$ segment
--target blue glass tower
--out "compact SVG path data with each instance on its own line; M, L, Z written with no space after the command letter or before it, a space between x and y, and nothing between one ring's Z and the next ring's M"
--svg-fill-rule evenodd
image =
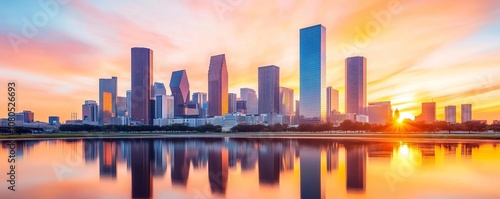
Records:
M300 115L304 117L305 120L324 121L326 118L326 90L325 86L326 78L326 30L324 26L320 25L316 25L306 28L300 29Z

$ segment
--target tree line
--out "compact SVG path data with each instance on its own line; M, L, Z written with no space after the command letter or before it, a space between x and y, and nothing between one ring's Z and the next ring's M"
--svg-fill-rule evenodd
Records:
M410 120L405 120L401 123L375 124L356 122L350 120L346 120L337 126L330 123L312 124L301 124L297 126L293 126L284 124L264 125L260 124L256 125L252 125L240 124L231 128L229 132L314 132L337 131L364 132L380 132L393 133L416 132L439 132L446 131L450 133L456 131L481 132L491 130L491 131L500 132L500 124L494 124L489 125L476 121L471 121L463 123L449 123L441 121L430 123L419 122ZM136 126L114 125L97 126L91 125L61 125L58 131L73 132L160 132L222 132L222 126L209 124L197 127L190 127L184 124L174 124L163 126Z

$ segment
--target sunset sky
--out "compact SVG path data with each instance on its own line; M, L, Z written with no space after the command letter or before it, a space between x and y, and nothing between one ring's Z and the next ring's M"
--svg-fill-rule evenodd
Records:
M186 68L192 92L207 92L207 75L210 56L225 53L229 71L229 91L239 94L239 88L246 87L257 89L257 67L274 64L280 67L281 85L295 89L295 98L299 99L299 28L321 24L327 29L327 85L340 90L340 110L344 112L345 57L359 55L367 57L368 101L391 101L394 108L399 108L404 118L419 115L421 102L437 101L437 119L444 120L444 105L456 105L459 119L460 104L473 103L473 119L500 119L500 0L464 1L437 0L431 1L417 0L373 1L351 0L310 1L302 0L170 0L164 1L82 0L0 1L0 111L0 115L6 116L7 82L12 80L18 83L17 110L32 110L35 114L35 120L47 121L49 115L59 115L64 122L74 111L81 120L81 106L85 100L98 100L98 79L118 76L118 95L123 97L130 86L130 48L138 46L151 48L154 52L154 80L168 85L172 71ZM49 10L38 2L49 2Z

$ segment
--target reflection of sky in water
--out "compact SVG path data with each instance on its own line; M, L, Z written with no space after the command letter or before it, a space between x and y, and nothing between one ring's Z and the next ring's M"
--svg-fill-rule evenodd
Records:
M2 198L126 198L133 197L174 198L276 198L325 198L390 198L427 197L436 198L449 197L496 198L500 197L496 187L500 182L500 149L495 142L462 141L458 143L447 141L439 143L405 142L337 142L325 140L291 140L287 139L270 141L246 139L175 140L157 139L125 139L119 140L108 139L98 140L17 141L17 191L0 190ZM8 157L7 142L2 142L1 157ZM0 168L7 168L7 161L1 161Z

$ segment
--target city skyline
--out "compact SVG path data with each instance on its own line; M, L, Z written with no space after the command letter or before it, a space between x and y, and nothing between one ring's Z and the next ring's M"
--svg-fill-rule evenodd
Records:
M217 35L209 31L208 37L219 38L221 45L210 42L204 43L207 48L195 49L185 41L174 39L196 28L191 24L185 25L185 30L170 31L163 26L150 30L140 23L145 19L132 19L119 12L127 7L128 3L118 6L114 17L105 17L112 14L98 9L108 10L112 2L93 5L87 2L72 2L61 7L62 12L54 18L33 38L19 46L16 53L6 36L2 41L2 80L14 79L20 85L19 109L36 112L35 120L46 121L48 115L58 115L62 121L69 119L70 112L80 113L81 105L85 100L98 100L98 78L118 76L118 96L125 96L125 91L130 89L129 54L131 46L147 46L157 54L154 64L155 81L166 83L170 72L185 68L194 78L192 91L206 92L206 70L197 70L198 67L207 66L207 56L219 53L227 53L228 63L234 70L229 70L229 92L238 93L238 89L246 87L257 89L257 74L251 72L261 65L272 64L280 66L282 75L281 85L294 89L295 97L298 101L298 29L320 23L327 28L327 84L340 91L339 96L344 96L342 60L350 56L361 55L369 59L370 65L367 69L367 101L391 101L394 109L398 108L403 118L419 115L420 103L433 100L437 102L437 119L444 119L444 107L448 105L473 104L473 119L495 120L500 110L498 105L500 82L495 77L500 45L493 39L500 27L496 1L484 1L475 5L460 3L452 7L437 8L444 5L446 1L418 4L402 0L399 12L391 12L390 23L380 25L384 28L363 47L355 46L356 27L363 27L370 22L379 22L371 13L387 13L389 1L366 3L366 8L355 9L356 2L345 3L345 10L340 13L354 18L345 22L334 13L339 10L323 11L307 19L293 20L307 12L318 10L315 6L300 10L289 19L281 16L262 25L255 23L244 23L243 32L285 21L291 27L281 26L273 27L263 32L241 34L243 39L237 41L236 32L231 27L243 27L239 23L250 15L258 19L269 15L255 16L252 10L257 4L249 3L238 7L230 13L238 17L221 17L231 25L225 25L209 3L174 3L185 13L190 13L194 10L201 11L200 15L186 15L195 19L208 15L207 27L221 27ZM10 5L27 7L14 16L7 19L8 28L1 30L2 36L11 33L21 35L21 18L40 11L36 4L22 3ZM66 24L75 21L89 26L87 19L104 30L115 30L125 35L112 39L108 34L80 33L59 30ZM408 29L407 22L419 26L419 34L404 38L397 37L404 29ZM82 19L63 11L82 7L81 12L89 12L97 14ZM424 13L443 18L431 22L421 16L412 16L411 13ZM247 43L281 35L285 38L269 44L265 42ZM350 45L359 51L345 54L342 48ZM38 62L43 66L32 64L19 57L29 57ZM280 11L292 10L294 6L279 4ZM250 45L258 50L238 49L239 46ZM61 35L62 45L52 39L55 35ZM395 56L381 51L403 51ZM125 34L126 27L123 23L132 27L130 34ZM106 28L108 20L120 22ZM436 30L447 36L434 38ZM344 110L345 102L341 98L339 110ZM141 33L148 35L155 39L142 39ZM95 63L81 60L88 55ZM308 2L295 2L290 4L301 5ZM82 70L91 65L95 67L91 70ZM57 70L55 74L43 72ZM106 22L98 22L96 16ZM185 36L193 39L192 33ZM46 53L38 53L42 48ZM65 99L63 104L57 99ZM282 55L287 58L275 58ZM189 42L200 42L196 39Z

